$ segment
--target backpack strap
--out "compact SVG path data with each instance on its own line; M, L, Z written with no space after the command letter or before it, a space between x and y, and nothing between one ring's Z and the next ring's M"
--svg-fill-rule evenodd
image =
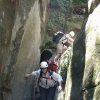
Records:
M54 82L58 82L54 80L53 76L53 72L54 71L50 70L49 75Z
M50 70L49 73L49 77L51 77L51 79L53 79L52 74L53 76L53 71ZM46 80L50 79L47 77L39 77L41 78L45 78Z
M42 72L40 73L40 77L38 79L38 85L40 81L41 83L41 78L45 78L46 80L46 86L48 81L49 79L49 78L55 82L56 85L57 83L58 82L53 79L53 71L51 69L49 72L49 77L44 77L42 76Z
M50 78L47 77L42 77L42 71L40 71L40 75L38 79L38 85L40 81L40 78L45 78L46 79L46 83L47 85L47 80ZM50 70L49 73L49 77L51 77L51 79L53 79L52 74L53 76L53 71Z
M50 70L49 75L50 76L52 76L53 75L53 71Z

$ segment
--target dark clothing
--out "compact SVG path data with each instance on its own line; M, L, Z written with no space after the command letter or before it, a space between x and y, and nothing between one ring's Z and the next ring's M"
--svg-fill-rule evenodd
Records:
M39 100L54 100L56 90L57 86L56 84L54 87L51 87L47 89L41 87L40 85L39 89L40 87L40 97L41 99Z

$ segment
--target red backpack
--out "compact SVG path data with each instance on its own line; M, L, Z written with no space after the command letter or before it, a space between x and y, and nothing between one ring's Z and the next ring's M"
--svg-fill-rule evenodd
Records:
M58 68L58 65L52 62L52 63L47 64L49 65L49 70L56 72Z

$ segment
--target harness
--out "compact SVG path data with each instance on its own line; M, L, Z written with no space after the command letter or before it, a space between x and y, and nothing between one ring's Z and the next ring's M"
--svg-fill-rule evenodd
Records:
M47 77L42 76L42 72L40 72L40 77L38 79L38 83L39 85L39 81L40 83L42 78L46 79L46 86L48 82L48 80L53 80L55 84L58 82L53 79L53 71L49 71L49 76Z
M54 78L51 76L53 75L53 71L50 71L49 73L49 77L40 77L46 79L46 84L47 86L47 81Z

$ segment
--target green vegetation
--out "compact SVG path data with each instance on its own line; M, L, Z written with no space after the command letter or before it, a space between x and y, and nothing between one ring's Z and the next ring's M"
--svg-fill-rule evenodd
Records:
M45 45L41 48L49 48L54 49L55 47L56 46L52 44L54 44L52 41L52 36L55 32L59 31L63 31L63 32L67 33L72 30L73 30L77 33L78 33L81 27L82 21L82 16L76 15L76 12L79 11L82 9L78 7L81 7L81 4L85 3L84 2L84 0L50 0L50 2L48 8L47 20L46 23L47 21L46 26L46 35L47 33L45 41L46 45ZM73 3L74 5L75 3L75 7L77 11L74 10L73 5L74 7ZM75 11L75 13L73 13L74 11ZM81 12L77 12L79 13Z
M52 32L53 33L58 30L61 30L66 31L67 29L67 21L66 23L67 19L68 15L69 17L70 9L70 1L68 0L51 0L50 2L49 15L47 21L47 29L46 27L47 31L47 34L48 32L50 36Z
M53 33L58 30L64 30L65 28L66 26L67 28L66 19L64 13L58 12L59 11L55 11L51 12L51 13L47 22L48 22L47 25L47 33Z
M73 3L79 4L82 3L86 3L88 1L86 0L73 0Z
M75 8L77 11L75 12L79 13L81 12L81 8L78 8L82 6L80 5L84 3L87 1L81 0L50 0L49 8L48 11L48 15L46 29L46 33L48 33L50 37L51 35L52 37L52 34L59 30L66 32L70 31L69 26L70 26L69 22L72 22L73 23L72 15L74 10L73 5L74 4L79 6L75 6ZM77 25L73 26L76 27L76 26Z

